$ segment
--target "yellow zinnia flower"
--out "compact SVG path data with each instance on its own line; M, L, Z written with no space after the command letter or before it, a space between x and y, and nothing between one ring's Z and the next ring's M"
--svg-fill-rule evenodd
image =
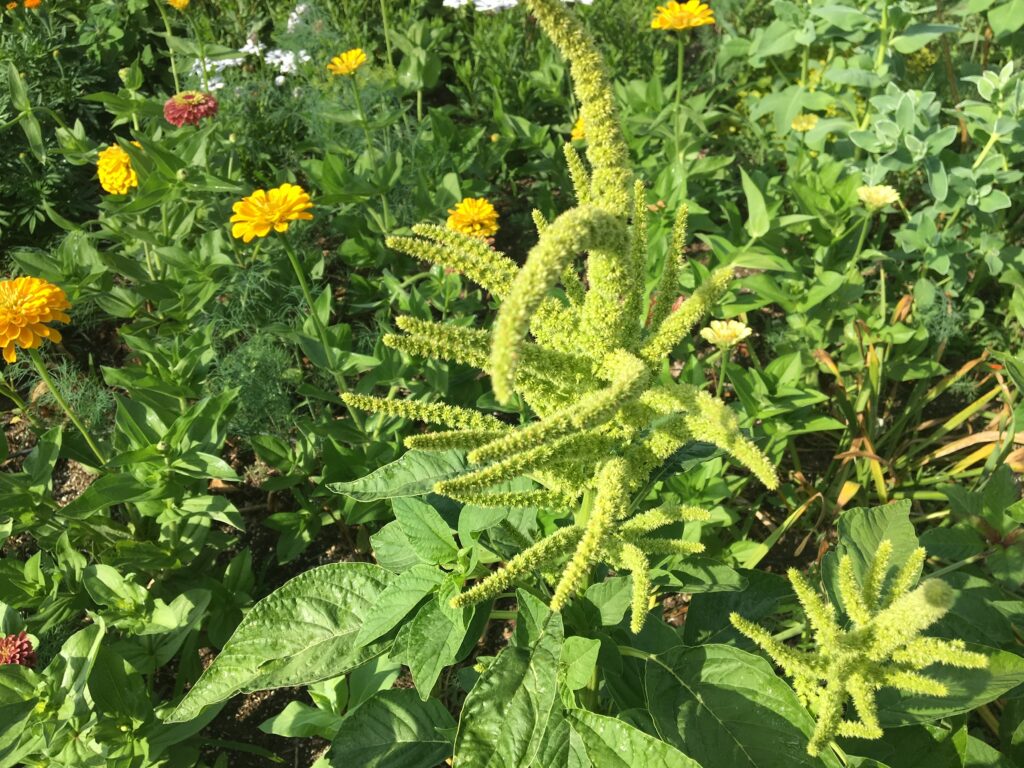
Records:
M65 292L60 288L42 279L33 277L21 277L10 280L0 280L0 345L5 362L13 363L17 360L16 347L30 349L39 347L43 338L59 343L62 337L58 331L44 324L56 321L66 323L71 320L63 310L70 308Z
M898 202L900 198L899 193L892 187L888 185L879 185L869 186L865 185L858 188L857 193L858 197L865 206L873 211L880 209Z
M364 51L360 48L355 48L340 54L332 58L327 66L328 70L335 75L349 75L354 74L359 67L367 61L367 57Z
M815 128L820 118L815 114L800 114L793 119L791 123L791 129L797 132L806 132Z
M733 320L724 321L712 320L708 327L701 329L700 334L705 340L721 349L729 349L752 334L752 330L741 322Z
M272 229L277 232L287 232L290 222L297 220L311 220L314 216L307 211L313 206L309 195L299 186L284 182L280 187L268 190L259 189L233 205L233 214L230 220L232 224L232 236L249 243L256 237L266 237Z
M571 139L574 141L579 141L585 139L586 135L584 122L582 117L580 117L573 126L571 133Z
M492 204L485 198L465 198L457 204L455 208L448 210L447 227L452 230L476 237L486 238L494 235L498 230L498 214Z
M184 10L188 7L190 0L166 0L168 5L169 5L179 12Z
M138 185L137 175L132 166L130 156L119 144L114 144L99 153L97 174L102 188L108 193L121 195L125 194Z
M715 23L713 12L708 5L697 0L688 0L684 4L673 0L665 5L657 7L656 13L651 23L652 29L671 30L683 30L705 25L710 25Z

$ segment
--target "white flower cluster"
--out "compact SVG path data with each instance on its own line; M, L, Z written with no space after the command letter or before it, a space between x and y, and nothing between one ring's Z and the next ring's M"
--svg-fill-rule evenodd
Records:
M309 9L309 4L299 3L290 14L287 20L287 31L292 32L303 23L303 17Z
M518 4L518 0L444 0L443 6L450 8L460 8L469 5L475 10L480 11L498 11L507 9L513 7ZM568 2L579 2L585 5L591 5L595 0L565 0Z
M310 61L311 57L305 49L295 52L277 48L267 49L255 38L249 38L239 52L245 56L207 61L206 69L209 91L221 90L225 84L222 74L225 70L243 65L247 56L254 56L263 60L267 65L279 71L274 83L279 86L284 84L286 75L296 72L298 64ZM202 61L196 60L192 65L191 74L198 78L202 78ZM306 9L301 4L295 10Z

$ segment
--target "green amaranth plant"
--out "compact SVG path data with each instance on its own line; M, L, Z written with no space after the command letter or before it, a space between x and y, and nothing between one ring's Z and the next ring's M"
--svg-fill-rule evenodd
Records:
M803 576L793 568L787 573L811 627L816 647L815 651L801 652L783 644L768 631L734 613L729 617L735 628L759 645L793 680L794 689L806 705L817 714L817 724L806 751L814 757L836 736L880 738L883 734L878 715L876 693L882 686L913 694L943 696L949 694L946 685L920 672L934 663L965 668L985 668L988 662L984 655L966 650L963 641L921 637L921 633L947 613L954 600L953 589L939 579L928 579L912 590L925 558L925 549L917 548L885 588L893 548L890 540L881 541L876 556L862 583L858 583L850 555L841 557L839 565L838 592L850 622L850 629L840 627L834 606L821 599ZM857 719L844 719L844 707L849 700Z
M397 323L406 334L385 336L386 345L412 354L472 365L489 372L497 400L508 404L518 394L538 418L514 428L492 416L456 406L402 401L350 394L344 398L352 407L420 420L449 429L407 439L407 447L425 450L466 449L471 470L435 485L435 492L468 504L498 507L539 507L577 509L574 522L527 548L508 564L453 600L455 607L492 599L529 571L547 570L573 553L555 587L550 607L558 612L586 583L592 568L601 561L633 573L632 630L639 632L647 611L649 556L698 552L701 545L652 535L661 527L702 515L700 509L664 507L634 515L630 497L644 487L652 472L689 441L712 442L748 468L769 488L777 487L776 469L765 455L739 431L737 418L720 399L661 374L668 354L710 310L731 279L731 268L719 268L676 311L672 311L686 235L686 207L677 214L671 249L661 274L655 305L647 326L643 323L648 242L643 182L634 180L623 135L616 118L610 81L596 46L575 17L557 0L524 0L568 61L587 133L589 170L570 144L564 148L578 203L549 223L535 211L539 239L522 268L482 240L424 223L412 229L418 237L390 237L388 246L465 274L501 301L493 332L403 317ZM542 487L527 492L494 492L492 486L526 475ZM586 252L586 285L581 281L573 261ZM563 294L552 294L560 281Z

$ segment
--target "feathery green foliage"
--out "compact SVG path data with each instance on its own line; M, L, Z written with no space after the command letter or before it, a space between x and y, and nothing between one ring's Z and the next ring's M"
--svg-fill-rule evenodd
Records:
M890 540L882 541L862 584L858 583L850 556L840 558L838 592L851 625L845 629L839 623L835 607L820 598L802 574L793 568L787 573L812 629L816 650L803 653L785 645L763 628L734 613L729 617L735 628L759 645L792 679L798 696L817 714L817 724L806 751L815 756L837 735L872 739L882 737L875 695L880 688L889 687L908 693L942 696L948 693L945 685L920 672L935 663L964 668L986 668L986 656L966 650L963 641L921 637L921 633L940 619L953 604L953 590L944 582L931 578L912 589L926 552L919 547L895 575L887 590L885 584L893 548ZM847 701L852 706L851 717L843 717Z
M679 213L661 285L657 322L644 328L647 225L642 182L634 180L620 126L616 120L610 82L595 44L570 11L555 0L527 0L526 4L567 59L587 130L589 171L570 144L564 149L579 204L548 223L540 213L533 216L540 236L522 268L483 241L424 224L413 229L417 237L391 237L387 244L414 257L463 272L502 301L492 332L401 317L398 323L405 334L384 337L387 345L406 352L480 367L490 374L497 399L506 404L519 395L539 418L518 427L505 427L489 417L439 405L402 404L355 395L345 396L349 406L416 418L454 428L452 432L410 438L408 445L423 449L467 448L471 468L463 475L437 483L434 491L469 504L497 506L523 506L557 502L568 508L589 494L573 525L540 540L452 602L458 606L491 599L530 572L546 570L567 557L568 563L556 583L550 607L558 611L585 586L593 567L601 561L633 573L633 631L640 631L647 610L649 557L699 551L700 545L647 535L692 513L658 510L631 518L631 496L643 487L651 472L687 443L698 438L719 446L773 489L777 483L775 467L740 431L736 418L723 402L689 385L658 381L664 359L708 312L727 287L732 270L718 269L675 313L670 310L685 239L686 210ZM491 493L491 487L526 475L544 488L534 493ZM586 289L581 285L572 262L586 253ZM564 285L564 300L551 294L559 281Z

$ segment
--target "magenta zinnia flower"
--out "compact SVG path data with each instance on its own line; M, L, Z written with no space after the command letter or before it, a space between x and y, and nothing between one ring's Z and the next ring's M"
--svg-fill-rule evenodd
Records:
M8 635L0 639L0 665L9 664L16 664L28 667L34 667L36 663L36 655L31 643L24 631L17 634Z
M218 109L218 103L212 94L191 90L179 93L168 99L165 103L163 111L166 120L176 127L181 127L186 124L197 126L203 118L215 116Z

